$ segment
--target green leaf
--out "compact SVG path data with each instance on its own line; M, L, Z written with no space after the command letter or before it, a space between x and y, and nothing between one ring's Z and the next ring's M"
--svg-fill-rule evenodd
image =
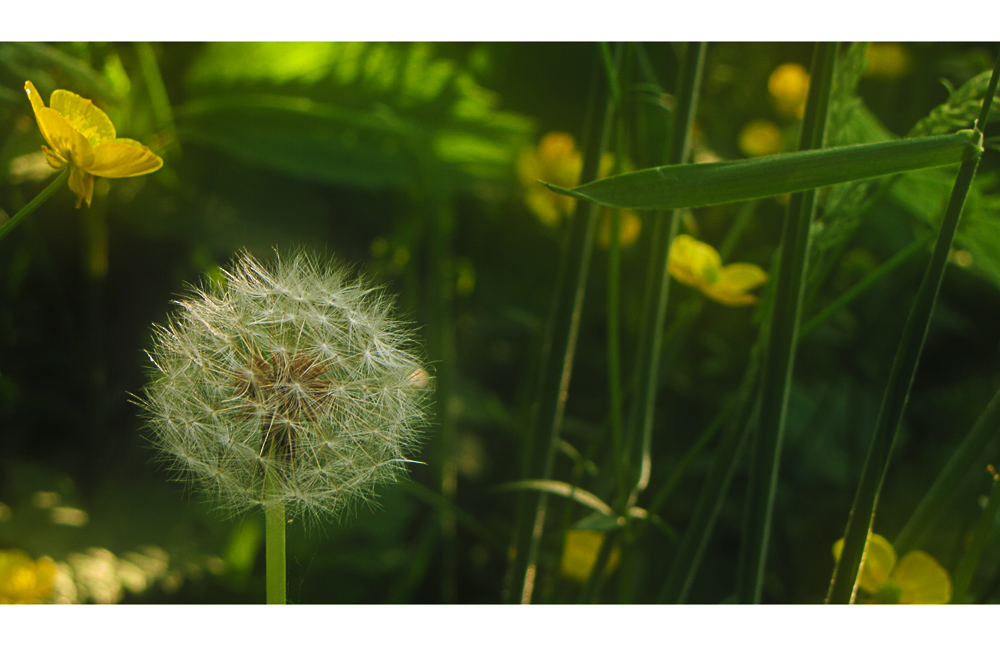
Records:
M556 495L573 500L596 511L608 516L614 515L611 507L595 495L563 481L533 479L535 480L521 480L497 486L495 491L532 490Z
M977 158L982 150L971 130L966 130L950 135L796 152L746 160L657 167L592 182L572 190L545 184L555 192L612 207L646 209L667 209L713 205L806 190L879 176L957 163Z

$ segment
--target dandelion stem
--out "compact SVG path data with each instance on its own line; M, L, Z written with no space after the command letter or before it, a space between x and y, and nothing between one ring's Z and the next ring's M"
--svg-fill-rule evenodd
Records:
M2 239L9 233L24 219L44 203L68 180L70 169L68 165L48 186L8 221L0 226L0 239Z
M266 594L267 604L285 605L286 601L286 533L285 506L283 502L273 502L265 506L265 543L266 577ZM275 475L272 470L268 469L265 486L269 488L273 487Z

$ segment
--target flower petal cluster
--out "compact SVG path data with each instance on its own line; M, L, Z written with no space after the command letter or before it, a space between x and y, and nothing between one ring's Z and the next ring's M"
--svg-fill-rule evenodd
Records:
M143 402L149 416L155 442L175 469L215 495L225 509L237 513L258 505L285 504L288 516L336 517L356 503L372 500L376 486L401 476L422 435L430 377L421 367L412 333L391 315L392 300L383 291L301 252L266 267L244 252L224 274L225 280L191 292L165 326L157 328L155 349L149 354L155 368Z
M24 604L37 603L45 600L51 592L56 566L52 560L46 557L35 560L21 550L0 550L0 604Z
M525 199L527 205L545 225L555 227L573 214L576 198L555 193L544 186L538 180L559 186L575 186L579 183L583 165L583 159L572 135L562 132L550 132L544 136L537 147L525 150L518 159L517 172L520 181L526 192ZM636 240L641 230L641 221L634 211L624 208L620 214L620 230L619 237L621 245L628 246ZM605 213L598 227L598 242L605 247L610 244L611 232L610 217ZM602 178L609 174L614 164L614 154L606 153L602 156L599 174Z
M32 81L26 81L25 88L42 135L50 147L41 146L48 162L55 169L70 167L69 187L77 196L77 209L84 200L90 206L93 194L94 176L116 178L137 176L153 172L162 167L163 160L138 141L117 137L115 128L106 114L89 100L69 91L58 89L53 92L47 108Z
M898 560L894 548L882 535L872 534L868 540L859 583L859 588L871 596L871 603L922 604L947 604L951 598L951 582L947 573L934 558L925 552L918 550L911 551ZM843 549L844 538L834 543L833 552L835 559L839 561Z
M808 71L801 65L797 63L784 63L775 68L768 79L768 88L778 113L785 116L802 118L808 95L810 77Z
M767 273L757 265L746 263L736 263L723 266L718 252L711 246L685 234L680 234L674 238L669 255L668 264L668 271L677 280L700 290L711 299L728 306L742 306L756 303L757 297L747 292L767 282Z

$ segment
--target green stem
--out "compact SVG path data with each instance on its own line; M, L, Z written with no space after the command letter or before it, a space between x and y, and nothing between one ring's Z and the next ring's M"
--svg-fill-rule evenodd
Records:
M815 208L815 189L791 195L782 234L781 253L761 384L760 420L753 448L752 464L748 486L746 523L738 579L737 597L741 603L759 603L766 562L774 497L777 486L779 464L795 355L795 349L810 240L809 231ZM818 43L814 50L809 94L800 141L800 150L822 148L837 48L836 43Z
M993 532L994 524L1000 512L1000 480L992 466L990 470L993 477L993 484L988 502L978 522L972 543L956 568L954 581L953 594L951 604L965 604L970 583L981 556Z
M757 349L762 344L759 340L750 359L735 401L736 412L719 441L709 473L699 495L694 511L673 558L669 573L656 601L660 603L683 603L690 589L706 548L740 456L754 422L753 396L756 391L760 364ZM666 497L668 490L661 495Z
M657 217L652 234L653 242L647 273L646 308L637 351L636 376L637 391L629 415L627 446L631 453L628 457L631 471L631 492L619 492L629 495L622 508L633 506L639 494L648 486L651 466L650 455L659 366L670 281L668 263L670 247L676 231L678 219L677 211L671 211L669 215ZM679 105L675 113L667 164L673 165L685 163L690 145L690 133L696 110L705 50L705 43L689 43L686 48L678 82Z
M903 331L888 381L872 440L846 527L844 549L834 570L827 603L852 603L856 594L857 582L866 543L873 523L879 495L888 467L893 445L908 399L953 241L964 204L977 168L979 155L961 164L956 178L933 254L918 291ZM974 132L981 142L980 125L985 124L1000 75L1000 57L998 57Z
M70 172L70 167L67 166L43 191L18 212L9 220L0 227L0 239L2 239L14 229L25 218L33 212L50 198L68 179Z
M891 258L871 272L818 313L799 329L798 335L800 339L805 337L821 325L831 316L864 293L871 287L925 247L935 235L931 232L912 243L907 247L894 254Z
M572 369L590 262L598 206L589 201L582 200L577 203L573 216L569 220L568 243L561 264L557 285L557 293L542 355L542 366L539 374L538 401L534 428L528 441L526 476L530 478L550 479L560 438L562 422ZM515 536L516 543L507 596L509 601L529 604L534 591L539 547L546 516L548 497L546 493L527 492L521 499ZM583 179L588 182L598 176L601 155L606 148L610 135L611 115L614 105L614 98L608 98L598 121L596 136L589 137L584 156ZM607 96L607 74L599 74L597 97Z
M277 502L269 504L265 507L266 593L267 604L286 604L286 531L285 508L284 503Z
M898 554L904 554L919 547L924 536L945 511L951 508L955 496L961 489L961 484L970 473L978 473L986 462L987 448L996 437L1000 424L1000 390L998 390L965 438L950 459L895 540L894 547Z

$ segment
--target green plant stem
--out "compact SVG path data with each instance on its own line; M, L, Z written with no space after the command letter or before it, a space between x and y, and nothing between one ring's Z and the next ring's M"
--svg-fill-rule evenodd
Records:
M266 594L267 604L277 604L282 605L286 603L286 530L285 505L281 501L265 505L265 554ZM268 469L265 486L270 488L274 474Z
M577 203L573 216L569 220L568 243L561 262L553 311L542 352L542 363L539 375L538 406L527 450L527 476L549 480L553 467L555 454L559 443L563 416L571 375L592 249L598 207L591 202L582 200ZM521 497L515 539L515 550L507 596L509 601L530 603L534 591L539 547L546 516L548 493L527 492ZM595 136L587 138L582 175L584 180L593 180L598 176L601 156L610 138L614 100L606 98ZM608 81L606 74L598 74L596 97L606 97Z
M827 603L852 603L856 594L857 582L865 547L874 519L879 493L887 471L896 434L904 413L951 248L966 197L970 189L980 159L976 157L962 163L959 169L932 257L919 288L903 331L891 371L868 454L846 527L844 549L833 573ZM981 140L980 123L985 125L1000 74L1000 58L998 56L975 130Z
M995 439L1000 428L1000 390L998 390L965 438L950 459L895 540L894 547L898 554L904 554L919 547L924 536L942 514L950 508L963 480L971 473L978 473L986 461L986 450L991 441Z
M70 167L67 166L47 187L12 217L0 227L0 241L15 228L29 215L45 202L60 188L67 182L70 172Z
M171 105L164 80L152 45L146 42L139 42L134 44L136 53L149 95L157 128L169 133L174 140L172 143L176 146L176 152L180 153L180 144L176 140L176 133Z
M1000 478L996 475L995 470L991 467L993 482L989 499L976 527L972 543L956 568L953 587L952 604L961 604L966 602L969 586L981 556L993 533L993 527L1000 511Z
M869 273L861 280L834 300L800 327L798 337L803 338L815 330L834 314L863 294L871 287L905 262L926 246L934 237L933 231L915 241L895 254L888 260Z
M753 397L759 374L758 351L754 349L736 398L735 414L723 433L716 449L712 464L695 506L694 511L673 558L669 573L657 600L658 603L683 603L693 582L713 529L741 453L754 424ZM669 489L657 498L665 498Z
M742 603L760 603L780 459L794 360L810 237L810 226L815 208L815 189L791 195L782 234L781 253L761 384L760 419L753 447L752 463L748 487L746 521L737 588L737 598ZM800 141L800 150L822 148L837 48L836 43L818 43L814 50L809 95Z
M669 215L656 217L652 234L653 246L647 271L645 316L640 332L635 373L636 392L630 411L626 442L631 491L619 493L628 497L622 501L620 512L635 504L638 496L648 486L651 466L650 457L657 385L659 381L659 367L670 282L668 267L669 251L677 228L678 216L677 211L671 211ZM678 81L678 106L675 112L667 163L672 165L684 163L689 153L691 128L696 110L705 50L705 43L689 43L684 54Z

